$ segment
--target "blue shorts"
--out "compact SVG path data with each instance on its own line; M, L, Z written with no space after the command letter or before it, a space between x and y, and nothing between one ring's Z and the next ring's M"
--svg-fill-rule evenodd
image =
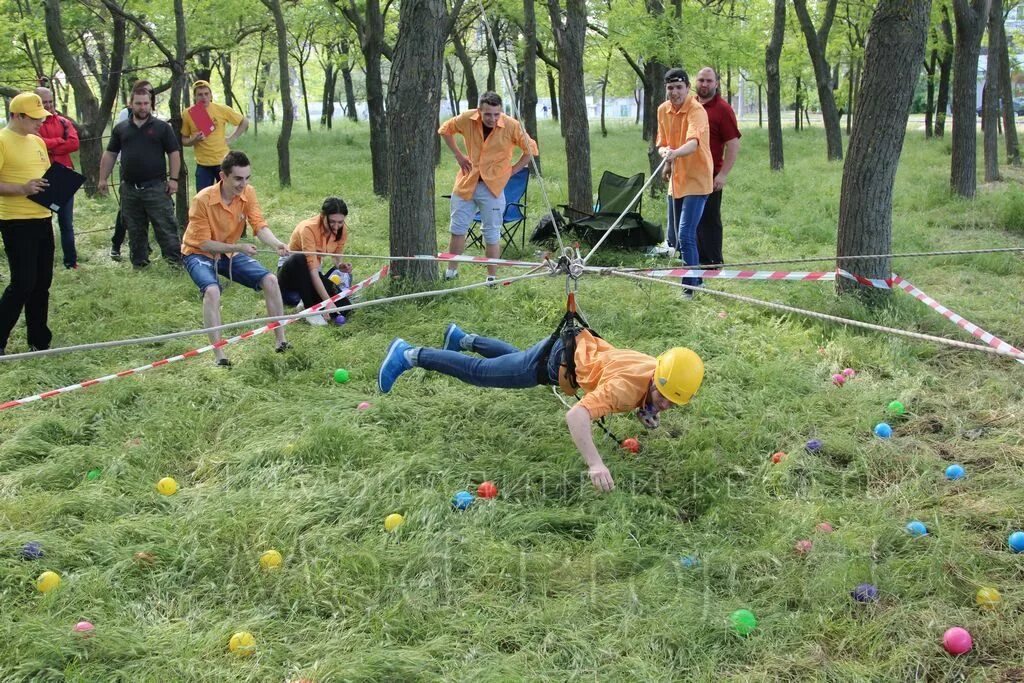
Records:
M243 253L236 253L229 259L226 254L218 255L215 272L213 259L204 255L196 254L187 255L183 257L183 264L192 280L199 288L201 293L205 293L206 289L215 285L220 287L216 273L259 292L262 279L270 273L259 261Z

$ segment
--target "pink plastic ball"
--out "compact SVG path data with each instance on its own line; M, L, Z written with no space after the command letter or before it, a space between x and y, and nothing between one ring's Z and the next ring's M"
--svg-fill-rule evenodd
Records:
M823 533L830 533L834 531L834 529L830 523L826 522L822 522L816 526L816 530Z
M972 649L973 645L972 637L966 629L959 627L953 627L944 632L943 638L943 645L947 652L953 655L961 655L967 653Z
M845 368L842 372L843 376L848 379L852 379L856 375L856 371L851 368Z
M805 555L809 553L813 548L813 542L805 539L797 541L794 547L795 552L799 555Z
M833 383L837 386L843 386L846 381L846 377L841 374L837 373L832 375L832 379Z
M364 401L358 404L357 409L361 411L363 411L367 410L372 407L372 404L368 402Z
M95 627L91 622L83 620L79 622L73 627L73 631L85 635L91 634Z

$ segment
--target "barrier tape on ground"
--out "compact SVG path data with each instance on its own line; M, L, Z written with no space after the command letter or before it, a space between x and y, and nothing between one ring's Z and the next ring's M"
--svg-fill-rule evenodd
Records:
M965 330L991 347L1001 351L1011 351L1017 353L1022 353L1019 349L983 329L947 308L928 295L911 283L895 274L892 282L898 287L945 317L959 327ZM1024 362L1018 358L1018 362Z
M754 271L706 269L675 268L658 270L652 269L633 270L628 272L643 273L653 277L696 277L712 279L811 281L834 281L837 275L854 280L866 286L887 289L891 288L891 280L875 279L868 278L854 274L842 269L831 272Z
M127 370L63 387L20 399L8 401L0 405L0 411L51 398L127 376L135 375L151 369L164 366L203 354L218 348L222 348L276 329L295 322L297 318L272 322L239 335L226 339L136 368ZM385 266L376 273L325 301L307 309L311 312L323 309L342 298L350 296L377 283L387 274L389 267Z

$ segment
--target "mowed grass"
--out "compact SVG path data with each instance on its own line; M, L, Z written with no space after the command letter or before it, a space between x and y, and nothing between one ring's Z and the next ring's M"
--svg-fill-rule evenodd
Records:
M619 488L608 496L594 492L564 426L564 409L548 389L489 392L414 370L388 396L375 395L375 373L391 337L437 346L446 321L526 346L552 331L564 304L564 280L556 278L360 310L344 328L288 327L295 350L275 355L269 335L230 348L234 369L217 369L206 356L0 414L0 680L152 681L417 680L1014 680L1024 673L1024 556L1009 553L1006 535L1024 526L1021 367L1012 361L813 321L705 296L684 304L672 288L587 275L579 284L580 303L595 327L614 344L656 354L669 345L690 345L706 360L706 382L691 406L665 414L661 430L647 434L629 415L610 419L611 431L642 440L643 453L632 456L594 432ZM786 172L768 172L766 133L749 127L724 202L727 260L739 261L833 254L841 165L827 163L821 132L786 133ZM56 272L51 308L57 346L201 327L200 298L187 276L158 264L139 274L106 258L113 201L79 200L79 238L82 269ZM244 138L264 210L279 238L316 210L325 195L340 194L350 204L351 253L387 254L387 203L371 195L366 127L342 123L332 133L296 134L292 142L293 188L277 189L273 128ZM895 191L895 252L1020 245L1024 212L1018 180L982 190L973 203L948 198L949 144L912 133ZM1018 254L898 260L895 271L968 318L1015 344L1023 341ZM714 282L712 288L957 339L968 338L943 318L900 292L877 312L835 296L829 284ZM206 343L193 339L0 365L0 394L7 400L133 367ZM645 143L627 126L593 138L596 182L604 168L626 175L645 168ZM553 203L565 202L565 158L556 126L545 124L541 136L546 186ZM225 321L264 315L260 296L235 285L224 293ZM488 479L498 483L500 496L455 513L450 496ZM955 659L941 649L942 632L956 624L973 632L975 651ZM893 398L909 407L890 441L877 440L871 431ZM727 615L740 607L756 612L760 627L745 639L730 632ZM226 650L237 630L255 634L256 655L240 659ZM973 606L978 586L998 587L1004 603L991 613ZM856 605L848 592L864 581L880 587L878 604ZM64 577L60 589L41 596L32 584L48 568ZM601 251L597 263L651 264L639 254ZM271 547L285 556L280 571L261 572L257 558ZM438 172L437 195L448 193L455 166L447 153ZM902 529L913 518L927 523L930 535L913 540ZM446 201L437 201L439 247L447 244ZM544 210L537 183L530 190L531 228ZM947 483L942 471L951 462L964 464L967 479ZM396 511L407 519L395 534L384 533L383 518ZM19 548L39 540L46 558L24 561ZM153 485L172 475L182 489L162 498ZM829 377L847 366L859 375L840 390ZM665 204L645 196L644 212L659 221ZM88 639L71 631L84 618L97 626ZM7 351L25 351L23 328L17 329ZM792 550L800 538L815 542L805 558ZM825 441L823 453L802 451L811 437ZM347 385L330 378L338 366L352 372ZM372 273L378 263L358 260L357 277ZM460 281L482 279L483 272L464 266ZM680 566L683 555L699 555L698 568ZM132 560L138 551L154 555L152 565ZM768 457L780 449L790 455L777 466ZM814 531L825 520L836 528L830 535Z

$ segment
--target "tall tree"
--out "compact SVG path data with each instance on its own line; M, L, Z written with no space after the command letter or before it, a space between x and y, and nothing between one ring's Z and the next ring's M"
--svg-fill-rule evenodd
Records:
M522 28L524 43L522 91L522 108L521 115L528 135L535 140L539 140L538 133L536 111L538 100L536 85L537 74L536 70L537 62L537 32L535 6L535 0L523 0L523 24ZM535 157L534 162L539 170L541 161L540 157ZM531 164L531 174L534 172Z
M948 6L945 0L943 2L941 9L942 15L940 26L942 39L939 66L939 80L936 101L936 110L934 136L940 138L944 137L946 117L949 106L949 88L951 79L954 47L954 42Z
M991 0L953 0L953 8L956 31L953 66L952 131L951 188L954 193L967 198L974 198L976 191L977 180L976 165L976 150L977 144L976 125L977 73L981 40L986 27Z
M125 52L126 22L121 15L114 13L103 16L103 21L110 24L112 36L112 47L110 53L111 78L100 84L100 99L96 98L94 91L84 74L75 55L71 51L67 43L60 0L45 0L44 7L46 33L51 52L74 91L81 142L80 152L81 168L87 179L87 192L94 195L98 181L99 163L103 152L102 137L110 121L110 115L119 87L119 78L115 75L120 73Z
M364 58L366 96L370 131L371 163L374 194L388 197L388 157L389 153L387 116L381 67L383 58L392 59L392 51L385 41L384 21L387 7L382 11L379 0L362 0L363 6L358 5L356 0L333 0L355 31L359 39L360 48Z
M837 257L891 253L893 184L907 128L907 120L924 54L932 0L880 0L870 23L864 58L865 64L842 181L837 242ZM844 268L871 278L889 278L891 273L890 258L838 261ZM855 282L841 277L837 282L838 291L861 291L874 297L889 291L864 287Z
M1002 0L992 0L988 18L988 54L985 83L983 91L982 114L984 173L985 182L994 182L1000 180L998 135L1000 100L1002 88L1000 82L999 55L1003 49L1000 43L1000 27L1003 23ZM1012 101L1003 103L1003 108L1012 107Z
M784 160L781 115L781 91L780 58L782 50L786 20L786 0L774 0L774 11L771 38L765 49L765 57L769 151L770 170L779 171L784 168Z
M826 136L827 156L828 160L841 160L843 156L843 148L838 109L835 102L830 68L826 56L828 38L835 15L838 0L827 0L820 27L815 28L807 8L807 0L793 0L796 12L807 46L813 67Z
M282 124L277 143L279 183L281 187L291 187L290 160L290 139L292 131L294 115L289 74L288 33L280 0L260 0L273 16L276 33L278 53L279 79L279 84L282 107Z
M388 89L388 136L394 149L389 161L390 183L402 191L392 193L389 205L390 254L396 256L436 253L434 162L433 155L423 155L423 150L432 149L438 138L437 126L441 97L441 80L445 39L451 29L446 0L403 0L400 10L399 25ZM419 281L434 281L437 277L437 267L433 262L408 261L395 263L393 272L399 276ZM457 15L462 0L457 0L453 15Z
M591 208L592 188L590 141L583 66L584 44L587 25L587 14L586 0L566 0L564 13L560 0L547 0L553 35L558 49L559 75L559 97L561 101L562 113L560 120L562 134L566 144L568 191L569 206L585 212Z
M1002 109L1002 115L1007 161L1011 166L1022 166L1021 157L1015 119L1015 108L1013 104L1013 83L1011 79L1009 60L1009 45L1006 34L1004 18L998 25L1000 49L998 55L999 78L1001 90L1001 99L1005 106Z

